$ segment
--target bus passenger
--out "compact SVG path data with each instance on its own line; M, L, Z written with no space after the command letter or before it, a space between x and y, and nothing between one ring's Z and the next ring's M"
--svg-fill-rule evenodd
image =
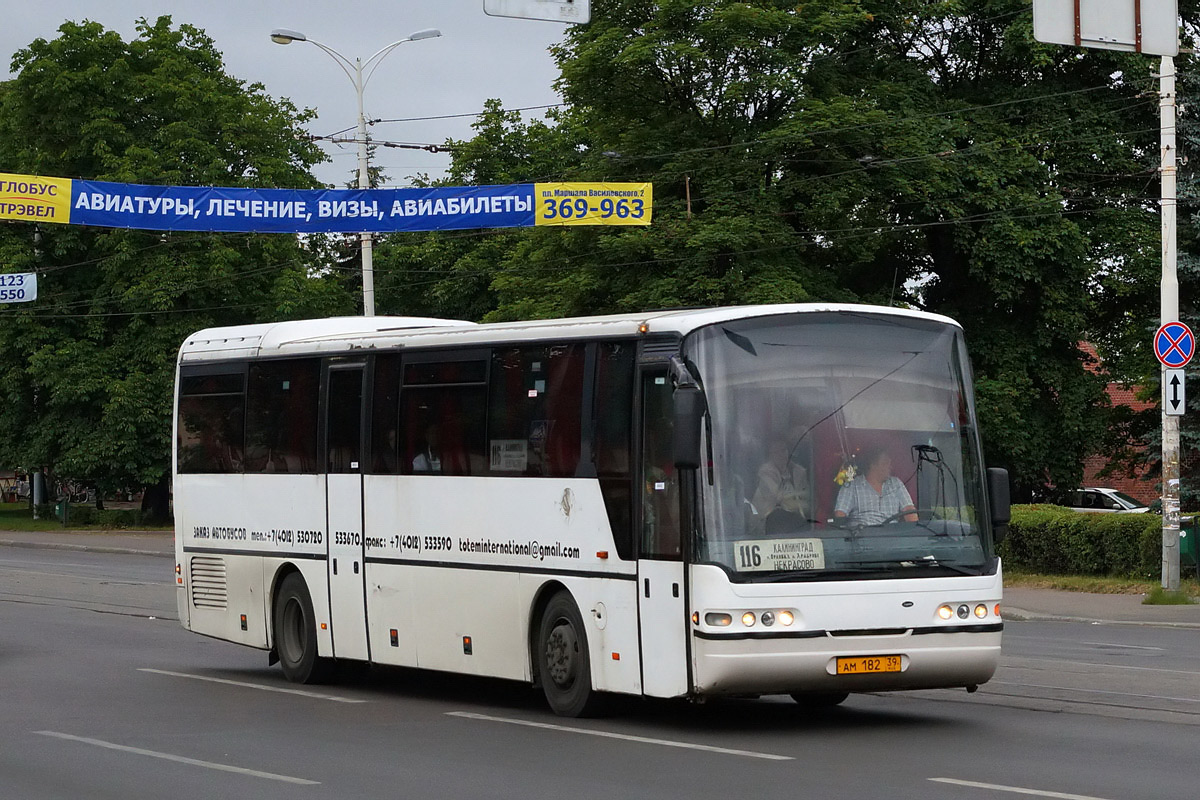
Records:
M903 512L905 521L917 522L916 510L908 490L901 480L891 475L891 457L883 446L873 446L864 451L865 470L841 488L836 499L834 517L838 520L848 520L859 525L868 526L879 525Z
M412 460L413 473L440 473L442 469L441 451L437 427L431 424L426 428L425 437L417 454Z
M751 504L761 519L767 520L767 532L774 532L781 524L785 527L796 527L806 523L809 494L807 472L804 467L791 461L787 442L778 437L769 444L767 461L757 471L758 482Z

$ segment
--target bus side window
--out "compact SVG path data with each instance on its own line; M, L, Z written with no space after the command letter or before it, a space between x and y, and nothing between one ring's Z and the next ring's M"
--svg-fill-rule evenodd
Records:
M640 557L677 560L681 557L680 543L678 479L676 473L672 449L673 415L672 387L664 373L650 373L642 376L642 438L643 460L641 481L642 485L643 513Z
M487 362L480 360L464 361L421 362L405 364L403 388L401 394L402 420L400 456L400 469L405 474L477 475L486 474L485 440Z
M606 508L617 554L622 560L633 559L633 476L631 460L633 449L633 416L635 377L634 372L636 342L602 342L597 345L596 374L594 390L593 432L595 469Z
M380 355L375 361L373 392L371 434L371 472L378 474L396 474L400 473L399 427L400 356L395 354Z
M234 373L182 377L180 387L178 433L178 472L183 473L237 473L242 472L245 417L245 403L244 374Z
M491 472L495 474L552 477L575 477L581 450L581 418L585 348L583 344L557 344L498 349L493 356L488 417L488 430Z
M320 469L317 440L320 360L313 358L256 362L249 367L246 418L246 473L317 473Z

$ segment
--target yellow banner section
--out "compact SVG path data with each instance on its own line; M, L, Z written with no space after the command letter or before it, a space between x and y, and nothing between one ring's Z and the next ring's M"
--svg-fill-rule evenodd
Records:
M72 190L71 179L41 177L0 173L0 220L13 220L69 224Z
M535 225L650 225L653 201L651 183L536 183L535 188Z

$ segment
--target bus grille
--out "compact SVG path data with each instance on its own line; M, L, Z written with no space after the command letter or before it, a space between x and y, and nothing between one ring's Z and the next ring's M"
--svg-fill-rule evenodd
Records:
M203 608L227 609L227 583L225 562L222 558L195 556L190 560L190 568L192 603L194 607Z

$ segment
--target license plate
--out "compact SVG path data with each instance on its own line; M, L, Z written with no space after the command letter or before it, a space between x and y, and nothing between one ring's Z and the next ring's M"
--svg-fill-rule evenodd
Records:
M869 674L901 672L901 655L883 655L885 656L836 658L837 675Z

